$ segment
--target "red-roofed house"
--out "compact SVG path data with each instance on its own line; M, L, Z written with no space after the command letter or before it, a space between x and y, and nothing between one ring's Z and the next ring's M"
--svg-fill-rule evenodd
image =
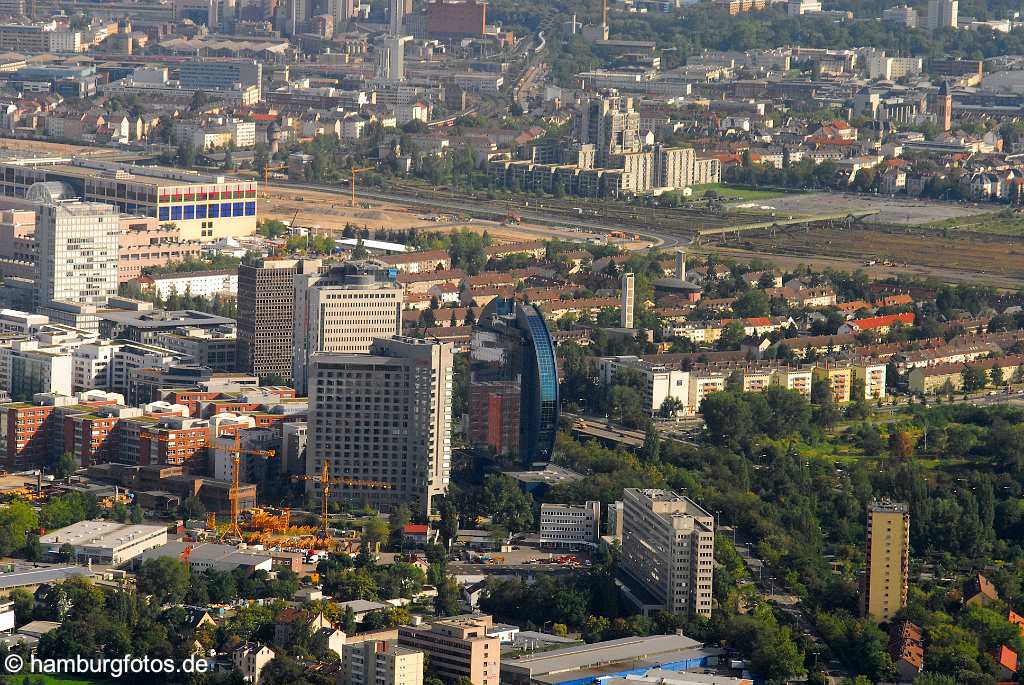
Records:
M857 334L861 332L871 332L881 335L887 334L896 324L910 326L914 324L915 316L912 312L872 317L850 321L840 327L837 333L842 334L848 333Z
M415 546L422 546L430 542L432 538L436 538L436 533L430 529L429 525L425 524L421 524L407 523L403 530L403 536L406 543Z
M1020 630L1022 637L1024 637L1024 617L1018 614L1012 610L1009 610L1007 618L1008 622L1018 626Z
M1018 668L1018 654L1003 644L996 650L994 655L999 676L1001 680L1009 680L1013 678L1017 672Z

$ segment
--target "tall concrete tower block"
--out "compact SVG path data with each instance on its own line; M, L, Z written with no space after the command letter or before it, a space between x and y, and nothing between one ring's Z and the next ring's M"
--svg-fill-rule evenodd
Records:
M621 278L621 301L620 324L621 328L634 329L635 286L635 274L631 273L624 273Z

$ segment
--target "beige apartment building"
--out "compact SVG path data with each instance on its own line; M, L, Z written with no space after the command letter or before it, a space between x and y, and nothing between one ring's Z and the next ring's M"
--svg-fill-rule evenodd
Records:
M293 341L293 378L298 394L307 394L307 374L311 355L321 351L351 354L366 354L375 339L393 336L401 332L402 289L397 283L389 279L385 270L346 264L334 268L324 273L304 273L295 275Z
M493 618L488 615L463 615L442 619L425 626L400 626L398 643L405 647L420 650L426 654L432 669L443 679L453 681L466 676L474 685L498 685L500 674L500 638L487 636L493 627Z
M385 512L403 503L424 515L431 511L434 497L447 492L451 460L451 411L453 372L453 353L451 343L398 336L374 341L367 354L317 353L311 360L306 475L320 475L325 461L331 478L372 480L376 483L332 489L332 496L352 506L366 504ZM308 483L313 491L317 491L316 483Z
M851 367L815 367L813 372L815 379L829 382L834 402L838 404L846 403L851 401L851 395L854 373Z
M909 554L909 509L907 504L882 501L869 504L865 568L862 592L862 612L877 622L888 622L907 603Z
M623 494L622 533L622 567L642 589L656 600L656 605L644 602L627 587L626 591L645 614L664 609L674 613L709 616L712 609L712 595L715 523L712 515L688 498L667 490L627 488Z
M348 685L422 685L425 664L424 653L420 650L399 645L396 640L369 640L350 645L346 644L343 648L343 666Z

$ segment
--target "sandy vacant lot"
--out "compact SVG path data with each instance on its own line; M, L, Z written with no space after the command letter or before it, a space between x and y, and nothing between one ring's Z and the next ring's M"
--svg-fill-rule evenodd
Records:
M798 215L833 214L848 211L866 211L875 210L881 212L867 220L871 223L916 225L992 212L992 206L961 204L903 197L897 198L841 193L806 193L785 195L758 201L758 205L771 206L778 214L787 213ZM741 202L733 204L742 205L751 203Z
M364 206L350 207L350 196L346 191L328 192L270 186L268 196L263 199L260 209L262 216L290 222L294 218L296 225L328 231L340 231L348 223L373 230L384 229L415 229L445 232L458 229L487 230L494 239L507 242L517 242L547 238L560 238L577 241L585 239L588 235L561 229L538 225L507 226L498 222L478 220L466 223L451 215L441 215L418 208L406 208L393 203L359 200L357 193L357 203ZM433 220L439 216L441 221Z

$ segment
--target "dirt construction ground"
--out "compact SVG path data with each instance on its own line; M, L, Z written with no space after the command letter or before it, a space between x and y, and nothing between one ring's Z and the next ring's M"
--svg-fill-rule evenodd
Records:
M559 237L569 240L579 240L582 234L536 225L506 226L497 222L476 220L468 224L451 215L443 215L425 210L376 201L357 200L358 207L350 207L350 194L344 191L330 192L271 187L267 197L263 198L260 209L263 217L291 222L294 217L296 225L323 231L341 231L347 223L373 230L384 229L415 229L444 232L466 228L485 230L495 239L502 242L514 242Z

